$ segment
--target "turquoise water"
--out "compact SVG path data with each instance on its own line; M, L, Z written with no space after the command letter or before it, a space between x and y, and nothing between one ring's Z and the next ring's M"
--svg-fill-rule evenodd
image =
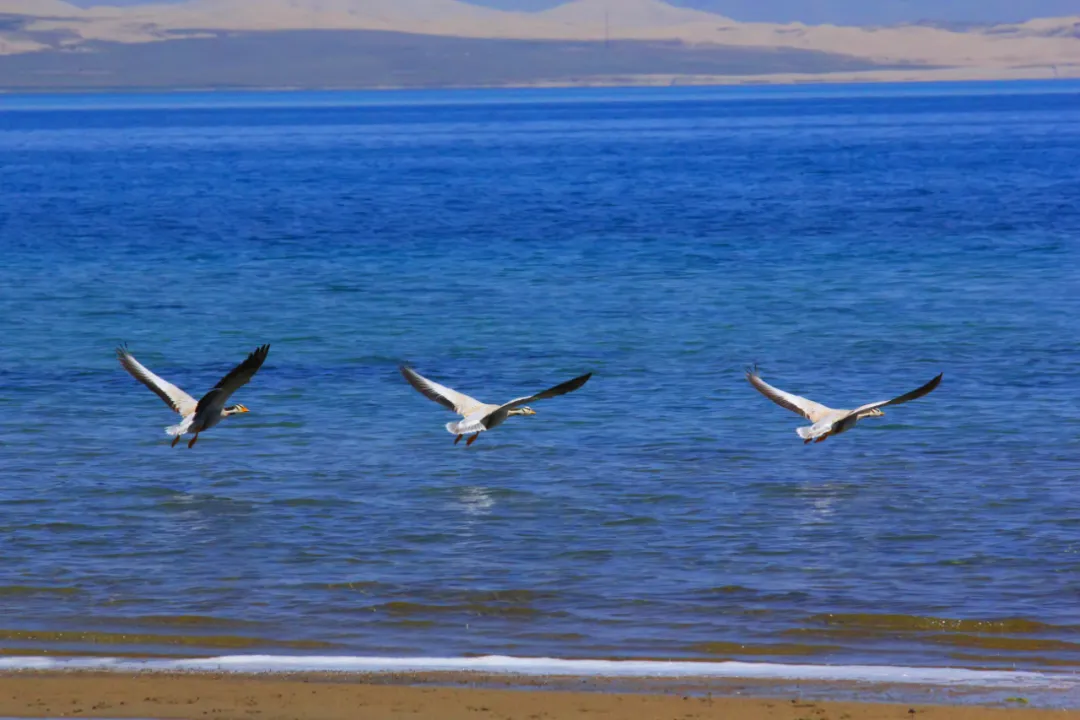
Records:
M742 90L555 92L418 93L280 97L0 98L0 652L126 654L511 655L1059 668L1080 663L1080 243L1080 86L1065 84L755 93ZM253 411L209 431L194 450L168 448L169 409L119 367L112 349L125 340L139 361L197 396L261 342L274 346L261 373L233 398ZM501 402L593 370L593 380L576 394L535 404L536 417L514 418L466 450L442 428L453 416L413 391L396 372L399 362L482 400ZM802 420L758 396L741 374L754 361L771 384L843 407L900 394L944 372L938 391L821 445L804 447L794 431Z

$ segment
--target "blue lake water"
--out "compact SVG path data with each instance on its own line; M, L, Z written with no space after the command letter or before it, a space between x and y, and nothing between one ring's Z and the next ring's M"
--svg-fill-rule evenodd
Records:
M731 89L301 95L0 98L0 653L190 654L507 655L1059 668L1080 663L1080 84L767 91ZM139 361L198 397L258 344L273 344L266 366L235 398L253 411L207 432L194 450L170 449L163 429L175 415L117 365L112 349L125 340ZM498 403L593 370L595 377L578 393L535 404L536 417L513 418L466 450L442 426L454 416L409 388L396 371L402 361L448 386ZM756 361L767 382L841 408L894 396L945 372L938 391L820 445L804 446L794 432L802 419L772 404L744 382L743 368Z

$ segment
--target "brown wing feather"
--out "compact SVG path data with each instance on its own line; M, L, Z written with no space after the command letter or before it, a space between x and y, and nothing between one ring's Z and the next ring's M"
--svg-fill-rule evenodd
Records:
M765 382L752 370L748 370L745 375L749 383L762 394L780 406L804 417L812 422L817 422L831 412L832 409L802 397L788 393L772 386Z
M592 372L583 375L541 392L530 396L515 399L499 407L496 413L501 411L505 412L510 410L519 408L537 400L552 398L572 392L582 387L592 377Z
M450 399L436 391L429 385L429 381L418 374L410 368L406 366L400 366L399 369L402 375L412 387L429 399L436 402L452 411L458 410L455 405Z
M560 384L554 387L532 396L531 400L537 400L546 399L563 395L574 391L586 384L593 374L591 372Z
M943 377L943 373L941 373L923 386L906 394L888 401L887 405L895 405L905 403L922 397L928 394L938 387L942 381Z
M176 386L161 378L137 361L129 352L125 344L116 349L116 354L123 368L162 399L171 408L176 412L184 416L194 412L197 405L195 399Z
M422 376L407 366L401 366L400 371L407 381L417 390L426 397L442 405L447 408L465 416L485 406L485 404L469 396L442 385Z
M924 385L910 392L890 400L867 404L854 411L855 412L864 412L875 409L904 403L918 399L930 393L939 386L943 378L943 372Z

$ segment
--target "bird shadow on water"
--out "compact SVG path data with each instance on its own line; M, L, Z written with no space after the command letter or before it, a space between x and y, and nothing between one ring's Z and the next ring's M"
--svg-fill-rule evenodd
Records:
M470 486L461 489L456 504L468 516L480 517L492 514L497 500L488 488Z

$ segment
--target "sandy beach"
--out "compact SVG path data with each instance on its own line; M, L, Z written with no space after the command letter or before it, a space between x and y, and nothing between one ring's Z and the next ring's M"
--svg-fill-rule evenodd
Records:
M185 718L301 718L307 720L410 718L417 720L499 719L504 720L547 720L603 718L607 720L752 720L895 720L915 718L938 718L942 720L1028 720L1080 718L1080 711L843 702L823 702L795 697L754 698L690 694L677 691L601 692L585 683L586 691L577 691L409 684L407 677L246 676L209 674L19 673L0 676L0 715L12 717Z

